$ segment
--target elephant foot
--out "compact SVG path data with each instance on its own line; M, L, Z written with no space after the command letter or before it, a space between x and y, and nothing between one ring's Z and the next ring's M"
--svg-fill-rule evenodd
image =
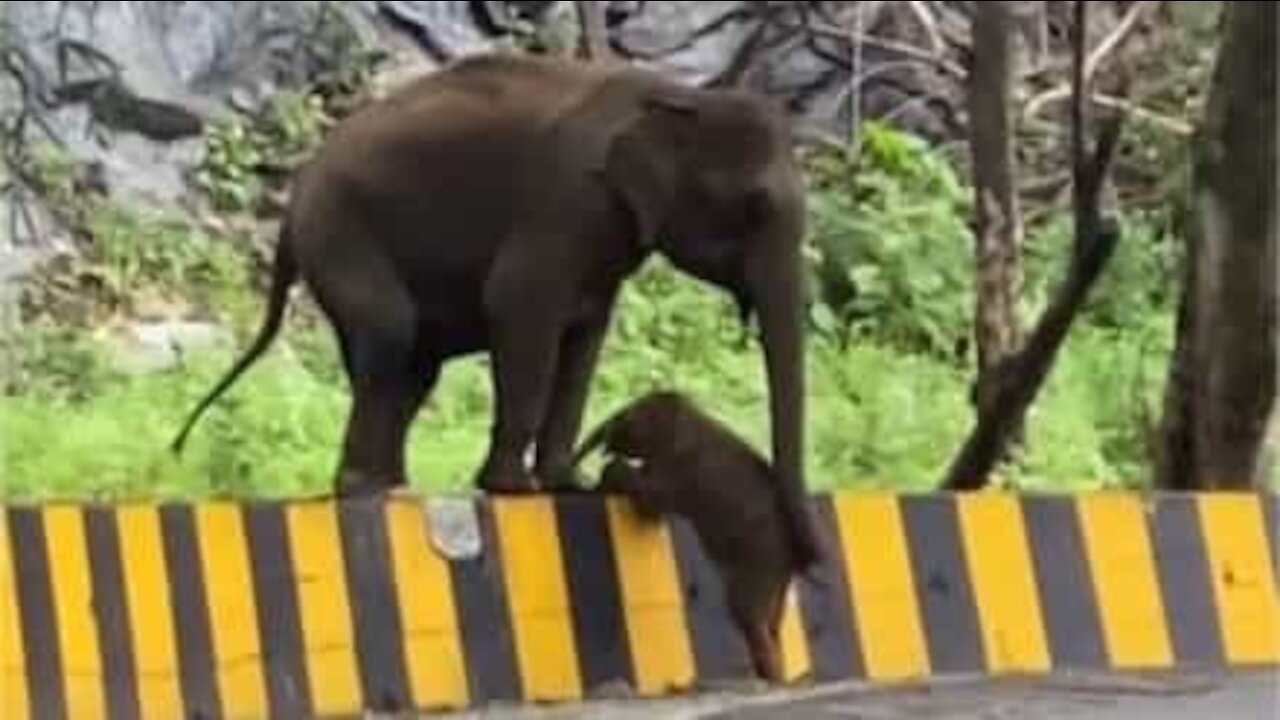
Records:
M583 494L593 492L587 477L574 469L567 467L559 470L550 470L537 473L536 481L540 489L544 492L555 494Z
M477 485L484 493L494 495L521 495L538 493L539 489L530 477L522 481L516 480L495 480L483 482Z
M341 471L335 483L335 495L339 498L347 499L366 498L393 491L405 485L403 481L398 482L365 470L349 468Z
M485 472L480 475L475 484L479 489L488 494L503 495L529 494L538 492L539 489L535 478L527 473L505 473Z

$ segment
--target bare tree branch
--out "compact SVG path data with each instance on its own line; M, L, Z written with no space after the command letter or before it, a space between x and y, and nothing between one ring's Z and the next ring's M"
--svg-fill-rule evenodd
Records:
M854 16L851 24L850 51L851 56L850 67L850 78L847 91L847 101L849 105L849 144L853 159L857 160L860 149L861 101L861 85L864 79L863 63L864 29L863 5L860 1L853 9Z
M1140 0L1131 5L1124 17L1087 57L1082 64L1081 71L1086 80L1092 80L1106 57L1119 49L1138 26L1145 12L1156 7L1160 4L1158 0ZM1063 83L1044 91L1028 100L1024 107L1023 117L1031 117L1038 115L1049 104L1069 98L1072 94L1070 82Z
M1024 417L1053 365L1071 325L1114 252L1121 236L1118 221L1102 212L1103 188L1119 142L1124 116L1116 114L1101 122L1094 152L1086 149L1088 80L1084 68L1088 12L1088 3L1078 0L1074 5L1074 56L1072 78L1072 157L1074 224L1073 252L1066 278L1027 339L1023 350L1005 359L996 374L996 384L989 402L978 406L977 423L947 471L941 486L951 491L977 490L984 486Z
M799 27L800 30L809 32L818 37L834 40L845 46L855 41L862 42L864 46L898 54L930 66L946 75L958 80L964 80L967 76L967 70L960 64L912 45L869 34L860 34L856 35L840 29L828 26L814 24L807 27ZM842 60L842 64L848 66L848 60Z
M732 23L749 21L754 18L761 17L762 12L766 14L771 10L766 3L764 8L754 6L749 7L741 6L727 11L691 33L678 43L649 52L631 52L632 57L642 60L654 60L689 49L708 36L713 35Z
M906 5L924 31L929 40L931 53L940 57L946 48L946 42L939 28L938 23L927 3L916 0L910 0Z
M1134 121L1140 121L1160 130L1179 137L1190 137L1194 131L1192 124L1185 120L1160 113L1145 107L1130 99L1106 93L1094 92L1089 99L1092 104L1115 111L1122 111ZM1050 99L1050 102L1066 101L1070 97L1066 95ZM1033 116L1024 114L1024 121L1031 121Z

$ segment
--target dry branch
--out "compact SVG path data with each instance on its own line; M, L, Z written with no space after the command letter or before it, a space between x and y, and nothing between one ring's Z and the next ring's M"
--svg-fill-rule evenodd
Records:
M1084 78L1088 82L1092 82L1103 60L1121 47L1130 34L1138 27L1139 21L1147 10L1160 4L1155 0L1141 0L1132 5L1122 19L1093 51L1089 53L1081 68ZM1066 82L1044 91L1028 100L1023 109L1023 117L1034 117L1040 114L1049 104L1067 99L1072 95L1072 83Z
M1102 122L1092 154L1086 148L1089 120L1087 111L1088 79L1084 69L1087 3L1075 2L1075 47L1071 81L1073 102L1071 108L1074 233L1073 252L1067 276L1019 352L1004 359L994 376L995 384L986 401L978 404L976 425L952 463L942 483L943 489L956 491L981 489L1002 456L1052 367L1072 323L1113 254L1120 237L1119 222L1103 212L1102 198L1108 172L1119 142L1123 118L1119 113Z
M580 41L577 53L582 57L597 60L606 60L611 58L613 54L609 41L608 32L605 16L605 6L601 0L578 0L575 4L580 30Z

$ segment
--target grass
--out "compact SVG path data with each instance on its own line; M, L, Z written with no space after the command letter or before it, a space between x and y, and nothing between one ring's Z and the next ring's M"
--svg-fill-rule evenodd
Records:
M166 447L185 415L232 359L230 350L204 353L169 373L125 377L103 367L91 340L78 339L79 359L50 380L0 400L0 436L6 439L0 465L0 496L14 500L304 496L326 492L346 414L347 391L326 329L290 325L281 342L204 417L179 460ZM970 426L967 371L948 363L869 342L843 348L815 337L809 357L808 469L812 487L927 489L936 482ZM763 450L767 450L768 419L762 363L754 343L737 331L731 310L711 292L657 270L633 284L610 335L593 388L587 420L588 427L636 394L653 387L674 386L689 393ZM1002 474L1020 486L1059 489L1141 480L1144 466L1134 428L1135 393L1149 397L1157 390L1162 352L1143 353L1128 334L1086 328L1072 338L1029 421L1028 452ZM490 387L486 360L477 356L451 363L411 431L410 471L419 489L462 492L483 456L490 414ZM645 292L669 292L671 282L683 288L662 305L646 301ZM66 347L46 352L66 358Z

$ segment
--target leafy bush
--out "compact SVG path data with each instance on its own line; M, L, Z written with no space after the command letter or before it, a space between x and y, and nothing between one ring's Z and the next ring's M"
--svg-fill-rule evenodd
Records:
M0 346L6 361L0 381L4 396L27 395L49 399L63 405L86 402L97 396L119 377L87 334L80 330L49 324L38 324L9 333L0 338Z
M809 158L810 185L811 241L814 252L814 322L827 335L873 339L907 351L949 357L970 331L972 241L966 224L968 195L952 169L919 139L871 122L862 133L862 146L857 167L842 152L822 151Z
M194 178L196 185L208 195L215 208L226 211L241 211L249 209L261 192L263 186L256 170L263 161L263 153L259 139L241 119L221 119L211 125L205 136L205 154Z
M170 292L184 294L188 299L209 304L221 293L241 292L247 281L243 253L232 238L216 237L195 228L183 218L104 204L90 219L94 247L88 258L111 288L122 296L137 292L141 287L152 286Z
M317 94L283 93L270 103L257 118L236 117L224 118L211 124L205 139L205 154L194 175L195 185L210 198L217 210L241 212L253 209L266 188L268 174L283 175L293 168L304 155L318 147L333 119L326 110L324 99Z
M1148 213L1132 213L1121 217L1121 239L1110 262L1090 294L1090 300L1077 322L1111 328L1140 327L1155 313L1162 315L1172 312L1179 288L1180 240L1167 234L1162 228L1163 220ZM1028 237L1025 250L1026 276L1024 291L1024 316L1030 318L1038 315L1052 295L1066 270L1072 250L1072 224L1069 217L1059 216Z

